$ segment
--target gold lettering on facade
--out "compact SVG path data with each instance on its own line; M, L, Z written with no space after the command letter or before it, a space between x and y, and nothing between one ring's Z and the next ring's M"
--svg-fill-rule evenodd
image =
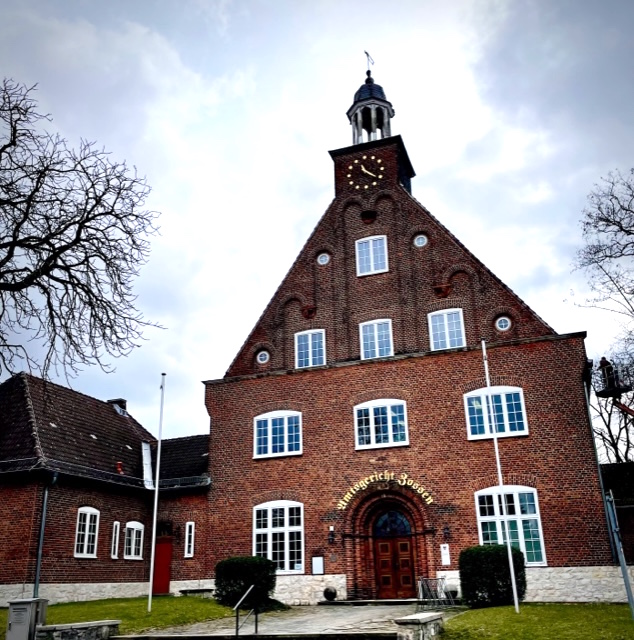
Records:
M433 498L423 485L411 478L404 472L395 477L395 472L386 470L377 473L373 473L359 480L349 487L347 491L337 504L337 510L345 510L352 499L358 492L366 490L370 485L378 483L387 483L391 481L395 482L399 485L410 489L421 497L428 505L433 502Z

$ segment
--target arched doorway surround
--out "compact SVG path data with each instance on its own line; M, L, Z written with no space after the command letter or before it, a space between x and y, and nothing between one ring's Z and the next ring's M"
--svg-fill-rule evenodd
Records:
M387 487L364 495L362 499L348 506L344 527L343 538L348 579L348 597L358 599L408 598L416 596L416 580L420 577L429 575L430 561L433 557L431 530L425 512L425 506L408 492L391 483Z

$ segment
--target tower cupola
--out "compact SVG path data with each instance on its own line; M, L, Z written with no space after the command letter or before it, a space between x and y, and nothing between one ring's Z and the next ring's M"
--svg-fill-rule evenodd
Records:
M380 85L376 84L371 76L372 71L368 70L365 82L355 94L353 104L347 111L347 115L352 126L353 136L353 145L391 136L390 120L394 115L394 110L391 103L387 100L383 89Z

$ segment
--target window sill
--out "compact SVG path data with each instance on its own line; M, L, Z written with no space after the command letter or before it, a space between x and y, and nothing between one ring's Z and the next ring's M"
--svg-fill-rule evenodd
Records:
M96 559L98 555L94 554L74 554L74 557L80 559Z
M503 438L524 437L529 435L528 430L520 432L500 433L497 434L498 439ZM468 441L491 440L494 438L493 434L489 434L475 435L468 434Z
M390 269L383 269L381 270L377 270L365 273L358 273L357 271L357 277L365 277L379 274L384 273L388 273Z
M409 446L409 440L404 442L390 443L385 443L369 445L356 445L354 450L369 450L389 448Z
M300 570L278 570L276 571L276 575L280 576L281 575L305 575L305 573L304 569Z
M142 557L132 556L124 556L124 559L127 560L131 560L142 561L143 559Z
M297 452L286 452L282 453L270 454L254 455L253 458L254 460L258 460L276 458L284 457L299 456L303 454L303 451L299 451Z

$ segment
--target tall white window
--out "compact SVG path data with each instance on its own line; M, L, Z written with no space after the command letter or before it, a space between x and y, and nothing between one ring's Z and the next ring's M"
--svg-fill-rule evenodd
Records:
M383 319L359 324L360 333L361 357L363 359L392 356L393 355L392 336L392 327L391 320L387 319Z
M254 421L254 458L292 455L298 455L302 453L302 434L301 413L293 411L275 411L255 416Z
M120 531L120 521L114 521L113 524L112 536L111 545L111 559L118 559L118 554Z
M194 549L195 527L195 523L192 521L188 521L185 526L185 542L184 557L189 558L194 556Z
M304 573L303 512L303 503L282 500L260 504L254 507L253 516L253 555L268 558L275 563L278 573Z
M461 309L448 309L432 313L428 315L431 349L436 350L464 347L465 345L463 314Z
M400 400L390 399L381 399L364 403L354 407L356 443L356 449L364 449L408 445L408 433L406 403Z
M387 241L386 236L375 236L362 239L356 241L356 254L357 276L369 275L388 271L388 264Z
M516 485L507 485L500 492L500 487L493 487L481 490L475 493L476 508L478 523L480 543L484 545L495 544L506 544L506 528L503 522L507 522L512 546L519 548L524 554L527 565L545 565L546 561L537 494L534 488ZM505 517L502 510L502 500L504 499Z
M296 368L302 368L325 365L325 330L312 330L295 334L295 364Z
M74 553L75 557L95 558L97 555L97 548L98 530L100 511L91 507L82 507L78 509Z
M478 389L464 395L465 411L467 423L467 434L469 440L492 438L494 427L499 437L504 437L529 434L522 389L518 387L494 386L489 389L485 388ZM486 414L483 408L487 407Z
M134 521L126 522L124 549L124 559L142 559L143 545L144 525L139 522Z

